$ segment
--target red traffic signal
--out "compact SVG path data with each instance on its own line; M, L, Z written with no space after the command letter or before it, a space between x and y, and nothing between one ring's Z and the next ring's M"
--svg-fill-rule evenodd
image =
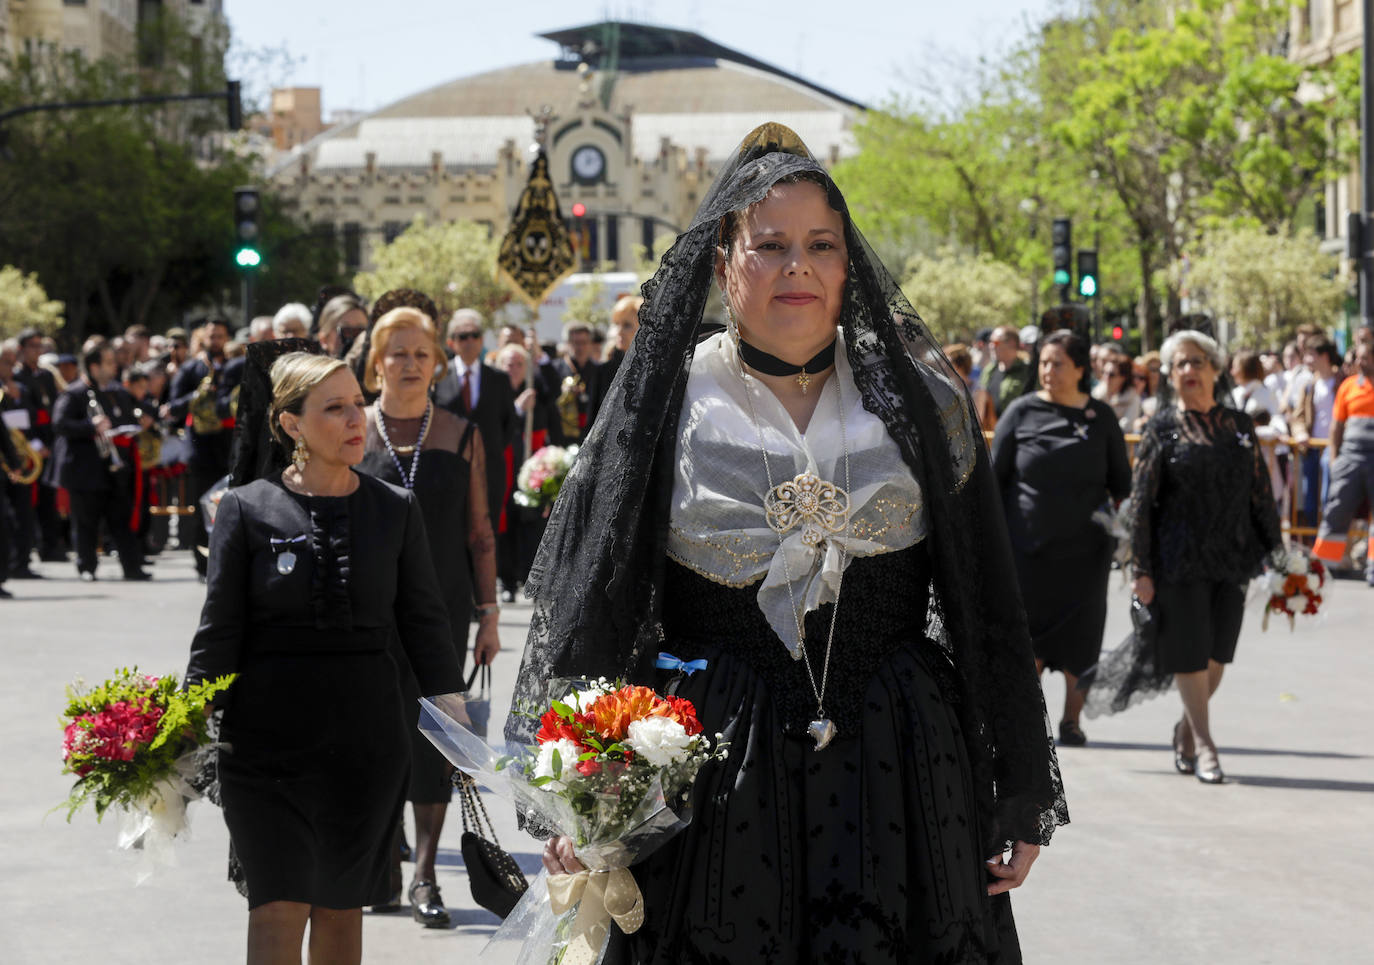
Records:
M1120 341L1124 339L1125 332L1123 326L1119 325L1115 325L1112 329L1112 338L1115 340Z
M586 205L580 202L576 202L571 207L571 213L574 218L583 218L586 214Z

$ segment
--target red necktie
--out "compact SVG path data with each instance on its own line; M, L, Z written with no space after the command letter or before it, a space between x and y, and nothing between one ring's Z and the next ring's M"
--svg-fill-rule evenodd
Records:
M472 374L471 370L464 372L464 383L463 388L465 411L472 413L474 406L473 393Z

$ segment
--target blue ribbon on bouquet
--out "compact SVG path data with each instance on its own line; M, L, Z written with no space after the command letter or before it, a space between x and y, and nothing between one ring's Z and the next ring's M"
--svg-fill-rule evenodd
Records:
M704 670L709 665L705 658L685 662L671 654L664 652L659 652L655 666L659 669L674 671L679 671L689 676L700 670Z

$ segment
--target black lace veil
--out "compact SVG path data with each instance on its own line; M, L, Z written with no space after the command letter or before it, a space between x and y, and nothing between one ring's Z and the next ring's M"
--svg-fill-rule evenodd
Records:
M277 359L292 352L322 353L320 346L313 340L290 338L253 343L246 347L246 360L236 416L231 461L230 486L239 486L282 470L289 462L289 455L276 440L270 430L268 415L272 398L271 367Z
M1068 815L994 478L964 383L858 230L835 183L791 130L769 123L753 131L721 170L691 224L664 256L656 273L642 288L640 327L553 509L527 585L535 610L506 730L508 739L531 742L536 724L526 715L539 709L549 678L601 675L648 682L664 633L659 623L678 420L690 364L711 286L722 217L760 201L781 178L807 172L825 185L832 206L843 215L850 263L841 316L848 358L865 407L882 420L927 495L934 566L931 627L961 679L964 698L958 709L977 785L980 827L990 855L1014 839L1043 844Z

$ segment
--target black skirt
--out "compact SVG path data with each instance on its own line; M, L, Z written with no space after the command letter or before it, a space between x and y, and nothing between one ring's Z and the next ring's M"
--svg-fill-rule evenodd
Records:
M394 749L407 741L396 667L387 650L331 655L325 661L314 655L273 654L245 666L234 689L221 736L228 745L218 756L224 817L245 879L250 909L279 899L344 910L386 901L393 828L400 818L410 761Z
M821 752L804 733L817 708L805 671L766 624L756 602L757 585L732 589L675 566L666 580L665 646L683 661L706 657L709 666L693 675L659 680L695 704L708 733L731 730L729 759L704 769L694 789L693 819L686 829L632 870L645 896L645 926L629 937L616 934L607 961L645 963L720 962L884 962L1013 963L1021 960L1007 895L989 898L969 764L954 705L958 698L957 679L942 652L924 636L925 593L928 571L924 547L851 562L844 580L825 706L840 735ZM828 605L806 620L813 667L819 676L831 611Z
M1047 668L1079 676L1098 662L1107 618L1107 598L1113 542L1104 535L1094 534L1086 543L1086 551L1072 555L1049 558L1013 552L1035 655Z

